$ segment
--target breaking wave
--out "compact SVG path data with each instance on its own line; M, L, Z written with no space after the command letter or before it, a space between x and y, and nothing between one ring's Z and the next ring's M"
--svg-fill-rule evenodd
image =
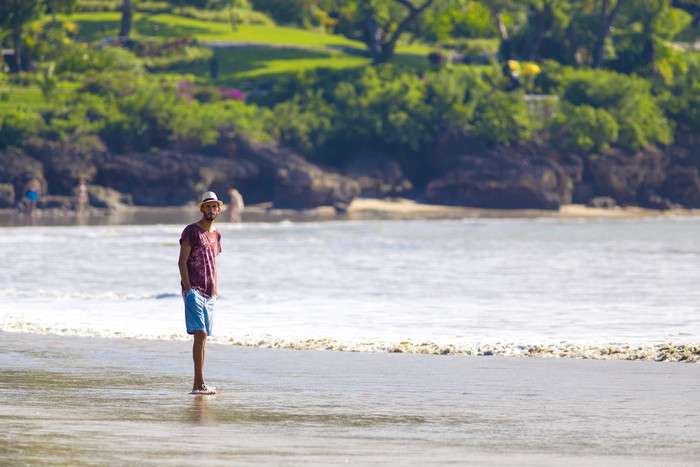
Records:
M648 345L637 345L620 343L597 345L573 344L569 343L549 344L495 343L478 343L442 344L430 342L417 343L405 341L401 342L381 341L364 341L354 342L328 338L312 339L288 339L272 336L246 336L210 336L209 341L214 344L275 349L394 353L442 355L489 356L551 358L566 358L604 360L629 360L669 362L700 363L700 344L692 343L667 343ZM0 331L100 338L112 338L185 341L191 338L184 333L166 333L154 334L96 330L88 328L54 327L41 325L25 321L14 321L6 320L0 323Z

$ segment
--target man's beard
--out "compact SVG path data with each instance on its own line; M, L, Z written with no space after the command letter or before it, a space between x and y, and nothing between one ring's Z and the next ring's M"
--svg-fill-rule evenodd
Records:
M214 212L206 212L205 211L204 216L207 221L212 221L216 218L218 213Z

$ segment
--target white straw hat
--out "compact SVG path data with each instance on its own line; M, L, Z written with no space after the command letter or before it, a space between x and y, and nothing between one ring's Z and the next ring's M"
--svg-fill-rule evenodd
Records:
M218 199L217 195L213 192L211 191L210 191L203 193L201 202L198 205L199 209L205 203L213 201L216 201L219 205L219 207L222 207L224 203Z

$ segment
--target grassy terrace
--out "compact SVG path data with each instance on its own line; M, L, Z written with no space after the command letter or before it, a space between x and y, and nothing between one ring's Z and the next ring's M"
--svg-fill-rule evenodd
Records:
M156 37L165 38L190 37L213 47L219 70L217 85L234 85L243 81L267 79L277 75L318 68L333 68L338 69L360 67L370 64L370 59L365 56L365 44L341 36L288 27L260 25L240 25L235 31L230 24L192 19L169 14L155 14L135 13L132 32L135 37ZM60 22L73 22L80 25L79 39L94 45L104 38L115 38L118 34L122 15L116 12L97 12L57 16ZM45 105L45 101L38 86L12 85L0 78L0 107L15 106L35 107ZM399 46L393 63L412 68L423 69L427 64L426 56L432 49L419 45ZM209 64L202 62L180 68L169 69L167 73L179 73L209 78ZM71 82L59 82L55 91L60 94L73 92L79 84ZM51 19L47 15L41 22L46 23Z
M363 48L363 44L340 36L317 33L305 30L276 26L254 25L241 25L234 31L230 24L206 21L166 14L154 14L134 13L132 32L139 35L166 37L170 38L187 36L203 41L226 41L311 47L346 47ZM102 37L114 37L118 35L121 17L119 13L105 12L103 13L78 13L68 16L59 16L59 20L76 22L82 26L81 35L88 41L98 40ZM154 26L159 27L154 32Z
M367 65L371 62L365 55L365 45L361 42L348 39L342 36L280 26L254 25L241 25L234 30L230 24L206 21L166 14L153 14L135 13L132 30L135 36L168 38L190 37L215 47L215 55L219 63L219 83L232 82L275 75L307 69L322 68L349 68ZM95 43L104 38L116 37L119 31L121 14L113 12L98 13L79 13L68 16L59 16L59 21L73 21L81 26L80 36L89 43ZM427 63L426 56L432 49L419 45L398 46L395 63L411 67L424 67ZM174 69L173 72L185 72L205 77L209 72L209 64L203 63L183 70Z

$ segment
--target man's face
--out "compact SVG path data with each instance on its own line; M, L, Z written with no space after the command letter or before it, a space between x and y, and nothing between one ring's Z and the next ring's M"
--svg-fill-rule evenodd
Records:
M212 201L203 204L200 209L204 216L208 221L213 221L217 216L220 211L219 205L216 201Z

